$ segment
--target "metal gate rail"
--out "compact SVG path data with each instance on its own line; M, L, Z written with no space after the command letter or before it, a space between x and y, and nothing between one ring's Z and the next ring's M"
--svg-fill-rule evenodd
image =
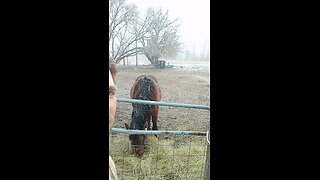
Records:
M150 101L134 99L122 98L117 98L117 102L134 103L147 104L151 105L166 106L180 107L189 108L203 109L211 111L210 110L210 106L202 105L190 104L172 103L160 101Z
M207 134L207 132L191 131L176 131L158 130L128 130L120 128L111 128L112 132L122 133L127 134L165 134L182 135L191 135L202 136L206 136Z

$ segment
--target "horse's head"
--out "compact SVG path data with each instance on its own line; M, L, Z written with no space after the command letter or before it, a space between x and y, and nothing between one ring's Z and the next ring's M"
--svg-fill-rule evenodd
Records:
M140 155L142 155L144 153L145 149L145 143L146 135L144 134L132 134L134 135L129 135L129 139L131 140L131 145L134 153Z
M145 130L147 127L147 121L149 117L150 119L150 107L147 107L150 105L145 105L139 104L141 105L136 105L132 112L132 119L129 127L127 124L125 124L126 128L126 129L139 130ZM146 135L144 134L132 134L130 135L129 136L129 140L131 141L131 145L133 149L135 154L137 154L142 155L144 152L146 137Z
M135 154L142 155L144 152L145 141L146 135L142 134L130 134L129 137L129 139L131 142L132 149ZM126 129L133 129L131 125L130 124L130 128L125 122L125 125Z

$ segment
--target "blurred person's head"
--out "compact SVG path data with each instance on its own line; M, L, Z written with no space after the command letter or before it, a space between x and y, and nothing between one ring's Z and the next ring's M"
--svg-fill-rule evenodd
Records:
M113 125L115 118L116 106L117 104L116 99L116 88L115 81L116 69L116 65L112 57L109 54L109 128L110 130L113 126Z

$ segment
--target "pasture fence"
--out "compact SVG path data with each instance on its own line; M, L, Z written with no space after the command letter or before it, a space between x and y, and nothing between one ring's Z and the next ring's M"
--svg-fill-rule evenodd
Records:
M210 128L207 132L193 131L179 131L157 130L136 130L116 128L112 128L112 142L114 145L110 146L110 152L116 164L118 176L121 180L139 179L180 179L205 180L210 179L210 143L209 136ZM116 102L133 103L138 103L162 106L167 106L210 110L210 106L191 104L172 103L160 101L151 101L123 98L118 98ZM127 136L131 134L147 134L146 153L142 156L137 156L132 154L130 150L131 146ZM157 139L152 135L158 135Z
M210 112L210 107L205 105L188 104L176 103L172 103L160 101L153 101L141 100L135 99L121 98L117 98L117 102L132 103L148 104L150 105L167 106L177 107L188 108L202 109L209 110Z

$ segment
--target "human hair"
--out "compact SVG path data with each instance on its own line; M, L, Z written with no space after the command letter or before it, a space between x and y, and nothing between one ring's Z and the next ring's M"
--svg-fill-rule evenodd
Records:
M110 55L109 53L109 69L111 73L114 83L115 81L115 77L117 72L116 68L116 64L114 60Z

